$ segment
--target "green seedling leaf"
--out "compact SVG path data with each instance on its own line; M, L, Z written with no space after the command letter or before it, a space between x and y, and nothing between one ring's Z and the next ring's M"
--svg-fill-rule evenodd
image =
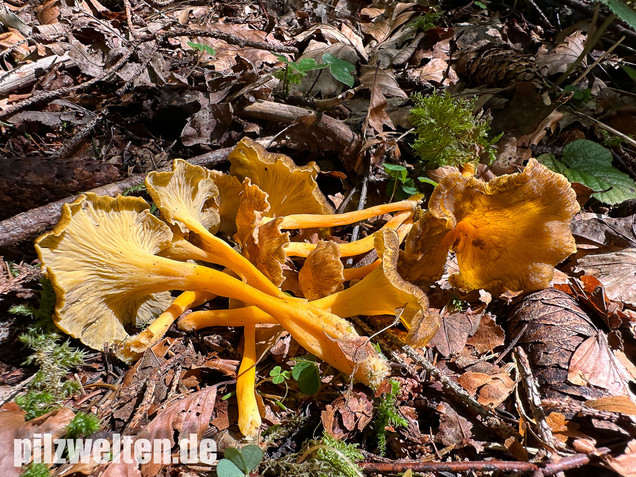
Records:
M282 371L282 368L279 366L275 366L270 372L270 377L272 378L272 382L275 384L281 384L290 378L290 374L289 371Z
M302 72L306 72L310 71L319 70L327 67L327 64L319 64L312 58L305 58L300 60L297 64L293 63L291 64L297 71Z
M258 446L254 445L247 445L240 450L240 454L241 454L246 465L248 469L245 474L248 474L258 466L261 461L263 457L263 452Z
M188 40L187 45L196 50L203 52L205 52L212 56L216 53L214 49L211 46L199 43L189 41Z
M218 462L216 470L218 477L245 477L245 473L240 470L237 466L230 461L226 459L222 459Z
M298 361L292 369L292 376L298 383L300 391L308 395L314 395L319 391L321 383L319 371L315 362L311 361Z
M224 458L228 460L234 464L237 468L241 470L244 474L248 472L247 465L241 453L238 449L232 447L228 447L224 452Z
M354 81L352 74L355 70L355 66L347 61L339 59L330 53L325 53L322 57L323 62L329 66L329 69L334 78L350 87L353 87Z
M474 4L478 7L485 10L487 7L484 3L477 1L475 1Z
M583 102L589 101L591 98L591 92L590 88L580 89L573 85L569 85L564 87L564 91L573 92L572 99L576 101Z
M432 185L433 187L437 187L438 185L439 184L435 181L429 178L425 177L418 177L419 182L426 183Z
M603 203L611 205L619 204L629 199L636 198L636 183L626 174L618 170L612 166L612 156L609 150L597 143L587 140L576 140L565 146L561 160L556 159L554 155L546 154L541 156L537 159L551 169L562 174L571 182L581 183L594 191L593 197Z
M408 172L404 166L393 164L384 164L384 169L387 174L391 177L402 182L406 180Z

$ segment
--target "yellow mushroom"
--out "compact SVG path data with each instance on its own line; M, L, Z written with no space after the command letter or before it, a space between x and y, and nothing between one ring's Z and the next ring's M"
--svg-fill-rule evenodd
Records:
M548 169L532 158L522 172L498 177L486 183L468 173L452 172L442 179L430 198L428 211L415 225L405 240L405 249L400 260L399 270L406 279L414 283L427 284L439 278L442 274L448 251L456 252L460 273L450 276L450 284L463 290L482 289L498 294L506 290L532 291L547 287L553 275L553 267L577 250L570 229L570 221L579 210L575 193L565 177Z
M170 290L200 291L236 299L257 306L276 319L302 347L341 371L355 376L361 382L376 386L388 375L388 365L365 338L358 335L351 325L341 318L307 303L299 303L297 299L273 297L222 272L198 264L180 262L156 255L161 249L171 246L172 233L167 225L149 213L147 204L141 199L130 197L108 198L88 194L69 204L65 204L60 221L55 228L37 239L36 249L56 292L56 311L54 319L59 328L95 349L102 349L106 342L122 341L129 336L124 325L131 324L143 309L157 304L156 294Z
M405 281L398 273L396 269L399 251L399 241L397 233L390 228L375 233L375 242L382 264L357 283L344 290L310 302L312 306L319 308L344 318L356 315L393 315L398 311L402 320L412 331L408 338L408 342L417 346L422 346L432 338L439 326L439 318L428 310L428 299L422 290L414 285ZM241 309L195 311L179 321L178 326L186 331L213 326L244 326L248 324L271 323L276 322L275 317L269 315L262 309L253 307Z
M238 372L236 388L239 415L238 418L238 425L242 434L247 437L252 437L257 434L261 424L261 419L255 395L256 368L255 325L249 325L244 328L244 346L243 357Z
M173 172L150 172L145 180L148 191L163 217L169 223L177 226L184 232L194 232L201 241L201 246L209 255L210 260L235 272L253 286L273 296L284 296L283 292L270 281L246 258L237 252L228 244L211 233L208 229L212 226L215 232L219 221L218 212L212 208L204 208L206 203L218 194L218 190L214 182L205 169L178 159L173 162Z

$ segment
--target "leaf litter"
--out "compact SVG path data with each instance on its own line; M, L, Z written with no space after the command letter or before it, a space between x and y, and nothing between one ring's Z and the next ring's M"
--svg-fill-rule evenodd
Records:
M572 181L584 211L571 222L578 251L558 267L566 279L554 280L553 287L524 294L495 296L485 307L476 292L462 294L462 310L441 313L441 327L427 348L411 354L391 343L405 335L392 317L363 319L356 326L369 327L392 360L402 387L396 407L408 426L387 426L390 472L403 474L409 467L398 459L410 458L422 470L461 471L445 458L478 464L487 458L501 472L522 464L560 470L551 448L536 437L545 424L563 445L564 456L601 464L621 475L633 475L634 461L634 364L636 332L634 194L636 151L629 127L634 83L629 73L630 51L619 46L607 53L626 31L625 45L635 40L632 31L614 22L590 48L592 9L558 19L549 11L512 12L504 22L493 6L473 3L427 7L414 3L363 4L338 1L333 13L317 4L287 9L264 4L140 2L71 3L50 0L37 7L16 0L5 3L18 20L1 36L0 119L0 220L101 185L166 167L172 157L197 158L223 147L233 147L247 134L269 149L287 153L300 164L317 161L324 174L318 179L323 193L344 209L387 202L383 163L407 166L413 177L426 174L410 146L410 94L445 89L459 97L476 97L475 106L491 117L491 135L502 134L493 164L477 172L483 178L520 171L529 157L537 157ZM240 329L215 327L191 336L175 329L130 369L109 354L93 351L77 373L84 388L48 418L24 422L16 405L4 404L5 432L63 432L64 423L54 416L83 409L98 414L107 432L125 431L136 437L169 436L175 453L180 432L214 437L221 449L242 445L236 429L237 405L232 393L241 354ZM314 396L303 395L294 379L279 386L266 378L275 364L289 370L306 351L274 326L257 340L258 401L264 423L257 444L278 459L294 459L317 426L336 439L363 445L366 469L381 468L373 427L379 403L391 390L353 386L331 367L319 363L320 391ZM27 241L1 248L4 266L0 279L0 305L3 311L38 294L40 273L27 263L35 257ZM354 87L348 86L327 68L312 71L286 95L276 74L285 67L276 54L297 62L310 57L320 64L326 52L353 65ZM7 318L3 323L2 384L9 389L27 354L15 337L30 324ZM204 472L195 466L90 466L76 471L121 475L166 475L170 472ZM511 357L515 346L526 351L544 417L528 416L532 391L518 387L519 364ZM428 289L431 309L441 311L457 300L445 274ZM344 353L359 362L365 339L338 344ZM329 230L339 244L356 236L348 226ZM572 71L562 90L549 88L567 70ZM284 271L289 277L300 263L289 263ZM222 298L203 308L225 308ZM440 14L430 26L423 19L432 13ZM587 65L598 58L599 66L586 72ZM445 271L456 267L451 253Z

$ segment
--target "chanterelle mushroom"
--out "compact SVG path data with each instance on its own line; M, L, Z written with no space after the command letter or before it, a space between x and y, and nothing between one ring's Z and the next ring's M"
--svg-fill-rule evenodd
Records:
M350 324L329 312L289 297L279 298L267 294L224 273L204 266L176 261L155 255L160 249L169 247L172 233L167 225L149 213L147 204L141 199L130 197L110 198L87 194L71 204L65 204L60 221L53 231L45 234L36 241L36 248L56 292L57 299L55 320L60 328L90 346L101 350L106 342L120 341L129 336L123 327L152 306L155 317L169 305L169 294L162 295L160 307L155 293L171 290L201 291L236 299L261 308L276 319L305 349L345 373L354 374L360 382L377 386L388 374L388 366L366 339L358 335Z
M415 225L405 240L405 250L401 256L399 269L403 277L414 283L430 283L441 276L449 249L456 253L460 273L450 276L450 284L463 290L482 289L498 294L508 289L515 291L531 291L547 287L553 275L553 267L576 250L575 242L570 230L571 219L579 210L576 195L565 177L548 169L532 158L522 172L498 177L486 183L472 176L453 171L442 179L430 198L428 211Z

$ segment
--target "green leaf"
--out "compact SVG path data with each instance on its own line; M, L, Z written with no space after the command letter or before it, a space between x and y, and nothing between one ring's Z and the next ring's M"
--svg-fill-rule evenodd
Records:
M200 51L205 52L212 56L215 55L215 50L211 46L204 44L189 41L188 40L187 45L196 50Z
M581 183L594 191L593 197L603 203L611 205L615 205L636 197L636 183L626 174L618 170L612 166L612 156L609 150L597 143L587 140L578 140L570 143L564 147L562 158L558 160L552 155L542 155L537 159L551 169L562 174L571 182Z
M630 6L625 3L625 1L617 0L600 0L604 3L622 20L628 24L634 29L636 30L636 11Z
M222 459L218 462L216 470L218 477L245 477L245 473L240 470L236 465L227 459Z
M387 174L391 177L402 182L406 179L408 173L407 169L403 166L394 164L384 164L384 169Z
M312 58L303 58L296 64L291 65L300 72L304 72L322 69L327 67L327 64L319 64Z
M250 472L256 468L262 460L263 456L263 452L258 446L254 445L247 445L240 450L240 452L246 465L248 469L246 472L246 474Z
M319 391L321 383L318 367L314 361L298 361L292 370L292 376L298 383L300 391L308 395L314 395Z
M347 61L339 59L330 53L325 53L322 57L323 62L329 65L329 69L334 78L350 87L353 87L354 81L352 74L355 70L355 66Z
M438 186L438 183L435 181L429 178L425 177L418 177L418 180L423 183L427 183L436 187Z
M246 463L243 457L238 449L231 447L225 448L224 455L225 459L230 461L239 469L246 473L248 472Z

